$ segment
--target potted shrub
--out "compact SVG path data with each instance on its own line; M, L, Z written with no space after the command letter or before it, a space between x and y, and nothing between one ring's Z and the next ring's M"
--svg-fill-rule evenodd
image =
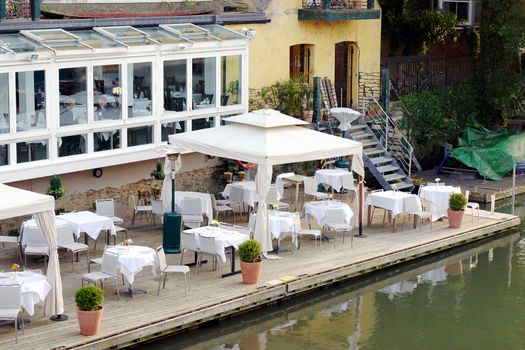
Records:
M47 190L45 194L53 196L56 200L60 198L64 195L66 190L65 189L62 184L60 177L55 175L56 176L51 177L50 182L50 186Z
M452 193L449 198L449 207L448 212L449 228L460 228L461 224L464 214L464 209L467 203L467 200L464 194L460 193Z
M241 271L244 284L256 284L258 281L262 266L261 253L261 247L259 242L252 239L250 239L239 245L238 249L240 261Z
M151 175L154 179L159 180L164 180L165 176L165 174L160 159L157 159L156 167L151 173Z
M102 289L96 286L91 285L87 286L83 286L76 291L75 300L77 307L77 316L80 328L80 334L88 336L97 334L100 328L103 312L103 307L100 305L104 299L104 295Z

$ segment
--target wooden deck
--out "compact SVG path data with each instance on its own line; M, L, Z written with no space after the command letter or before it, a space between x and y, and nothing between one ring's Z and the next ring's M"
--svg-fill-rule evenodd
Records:
M192 269L189 294L185 297L182 276L170 274L166 288L156 295L157 284L150 269L145 269L137 275L134 286L146 289L149 293L131 298L123 296L118 301L114 292L114 285L108 283L105 290L104 315L101 332L97 336L85 337L79 334L74 302L74 292L80 285L80 275L86 272L85 259L81 256L75 272L71 272L71 263L68 256L61 263L65 308L69 320L62 322L49 321L49 315L43 316L43 307L37 307L30 324L26 326L25 334L20 336L16 349L99 349L122 346L152 338L203 322L233 314L301 292L409 260L500 233L518 225L519 218L505 214L482 212L479 222L466 215L461 229L449 229L447 220L435 222L431 233L427 222L421 231L413 228L407 223L404 229L392 234L392 228L382 225L382 213L378 210L372 227L364 227L367 238L354 238L352 247L348 236L343 245L337 236L337 244L324 243L322 249L316 252L312 241L304 241L300 250L278 254L279 260L264 260L261 284L254 286L242 285L240 275L224 278L219 276L229 270L229 262L219 265L219 271L211 271L211 264L204 265L196 275ZM129 230L135 244L155 247L161 244L162 236L160 228L149 231L144 224L142 229ZM15 348L12 326L2 326L0 330L0 348L5 349ZM17 257L13 249L0 250L0 264L5 270ZM265 286L265 282L285 275L296 275L298 280L271 287ZM180 255L168 255L168 263L180 263ZM98 250L90 255L100 256L103 244L99 241ZM184 262L189 262L194 258L188 254ZM34 262L31 267L41 267Z

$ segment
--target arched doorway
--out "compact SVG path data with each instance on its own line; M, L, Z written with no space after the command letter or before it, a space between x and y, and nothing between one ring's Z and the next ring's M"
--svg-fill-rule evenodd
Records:
M337 97L338 105L342 107L352 107L354 103L354 99L356 94L354 84L357 80L358 64L358 48L356 44L351 42L346 41L337 43L335 44L335 80L334 85Z

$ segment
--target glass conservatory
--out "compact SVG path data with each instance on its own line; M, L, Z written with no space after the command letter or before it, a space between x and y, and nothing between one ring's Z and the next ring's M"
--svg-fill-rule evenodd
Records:
M167 141L168 135L220 125L220 117L246 112L248 107L248 37L218 25L173 24L156 27L137 28L129 26L97 27L90 30L66 31L61 29L27 30L12 34L0 34L0 183L139 161L159 157L158 151Z

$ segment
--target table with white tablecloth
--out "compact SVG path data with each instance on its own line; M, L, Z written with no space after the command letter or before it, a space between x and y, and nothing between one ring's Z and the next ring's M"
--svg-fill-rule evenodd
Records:
M43 274L31 271L18 271L16 272L0 273L0 285L5 284L20 284L21 288L21 305L29 315L34 315L34 306L40 302L44 301L46 297L51 289L51 287L46 278Z
M21 233L21 243L22 247L25 247L28 243L28 239L31 235L28 230L37 230L41 233L39 234L42 235L40 229L37 224L35 219L31 219L26 221L22 224ZM65 226L72 226L66 221L62 220L58 217L56 217L55 220L55 225L57 230Z
M241 181L227 184L222 193L223 197L228 198L230 195L232 186L237 186L243 188L243 195L242 199L244 203L245 203L253 208L255 204L258 200L256 194L256 188L255 181Z
M298 213L288 212L284 212L273 210L269 212L269 225L271 234L273 239L281 239L289 235L292 237L292 242L297 245L296 234L295 236L296 229L294 223L294 217Z
M62 214L58 218L69 223L73 227L73 231L77 239L82 231L95 240L99 237L100 231L105 230L109 231L111 235L116 235L115 227L112 218L100 215L87 211L82 211L78 212L74 212Z
M414 195L410 193L398 191L384 191L382 192L375 192L368 194L365 204L368 206L368 224L370 227L372 219L371 212L373 207L386 209L386 210L390 211L393 219L394 229L394 233L396 230L396 217L402 213L406 213L404 203L404 199Z
M431 203L432 220L435 221L443 217L449 217L447 212L449 205L449 198L451 194L456 193L461 193L460 187L446 186L438 186L433 185L421 187L419 194L421 198Z
M152 266L152 273L155 275L158 262L156 251L152 248L144 246L130 245L131 246L121 245L109 247L108 246L107 251L118 255L119 270L126 278L129 284L133 284L135 275L147 266Z
M319 226L323 227L326 224L325 219L326 213L328 209L342 209L343 211L345 223L350 224L353 216L353 213L349 205L343 202L329 200L331 201L317 201L309 202L304 204L304 211L306 216L309 221L311 217L315 218Z
M343 186L342 177L351 173L347 170L341 169L320 169L315 171L315 179L318 183L323 185L326 189L330 188L330 187L339 192Z

